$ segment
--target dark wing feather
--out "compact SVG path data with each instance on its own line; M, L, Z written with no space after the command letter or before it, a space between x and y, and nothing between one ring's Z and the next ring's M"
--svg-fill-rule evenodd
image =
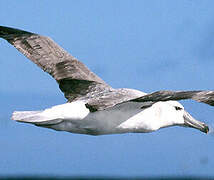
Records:
M7 27L0 26L0 37L5 39L28 58L36 64L46 72L50 74L59 84L61 90L65 93L65 97L70 101L80 97L79 91L81 88L81 97L87 94L95 89L98 90L103 90L103 88L107 87L111 88L104 81L88 69L83 63L79 61L68 53L54 42L54 41L47 37L42 36L37 34L21 30Z
M178 100L191 99L196 101L201 102L214 106L214 91L158 91L153 93L152 93L141 97L130 100L130 101L139 102L149 102L147 101L154 102L163 101L174 100Z
M151 106L155 103L159 101L180 100L191 99L196 101L201 102L214 106L214 91L159 91L139 97L140 96L136 97L130 96L130 93L122 91L119 91L115 90L115 92L111 93L108 97L108 95L103 98L93 99L93 103L89 101L86 105L92 112L99 110L102 110L110 108L114 106L120 106L121 104L125 104L131 102L136 102L140 104L141 109L147 108Z
M98 94L94 97L88 100L86 107L92 112L99 111L111 108L117 105L117 106L125 102L129 102L129 100L134 99L141 96L143 94L135 91L137 90L122 88L120 89L112 89L108 91L105 90ZM143 104L142 107L142 108L151 104L150 102L145 102L147 103L140 103L138 104Z

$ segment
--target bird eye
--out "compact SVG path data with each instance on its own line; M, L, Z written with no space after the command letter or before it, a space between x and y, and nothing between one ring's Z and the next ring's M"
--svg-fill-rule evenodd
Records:
M178 110L182 110L182 108L178 106L175 106L175 109Z

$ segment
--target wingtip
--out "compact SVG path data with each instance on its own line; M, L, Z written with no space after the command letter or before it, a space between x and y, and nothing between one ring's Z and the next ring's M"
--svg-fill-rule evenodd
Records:
M34 34L30 32L29 32L14 28L4 26L0 26L0 37L5 38L8 36L13 35L17 36L25 34Z

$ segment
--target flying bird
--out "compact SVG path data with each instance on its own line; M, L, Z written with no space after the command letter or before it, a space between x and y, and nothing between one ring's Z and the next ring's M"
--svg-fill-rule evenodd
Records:
M153 93L147 94L138 90L125 88L115 89L110 86L99 77L88 69L84 64L68 53L48 37L33 33L13 28L0 26L0 37L6 40L33 62L46 72L50 74L57 82L67 101L66 103L48 108L44 110L34 111L14 111L11 119L19 122L30 123L42 127L49 128L60 131L66 131L74 133L93 135L113 134L124 133L143 133L155 131L161 128L172 126L179 126L195 128L207 134L209 130L208 125L193 118L177 100L190 99L208 104L214 107L214 91L158 91Z

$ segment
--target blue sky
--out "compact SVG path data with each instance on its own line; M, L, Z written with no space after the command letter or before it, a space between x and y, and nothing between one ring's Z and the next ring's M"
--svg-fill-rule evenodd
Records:
M92 70L108 83L116 88L123 87L133 88L148 92L164 89L175 90L184 90L213 89L214 45L214 13L213 9L214 1L208 0L201 1L183 0L178 1L166 0L116 0L42 1L24 0L20 2L12 0L0 1L0 24L18 28L44 35L49 36L74 56L83 62ZM11 113L15 110L35 110L42 109L65 102L63 95L59 90L55 80L41 70L5 41L0 39L0 83L1 106L0 113L0 175L47 175L70 176L79 175L134 176L185 176L189 175L202 176L214 176L214 158L213 154L214 138L211 134L207 135L193 129L175 127L163 129L157 132L146 134L134 134L112 135L95 137L84 135L78 135L41 128L26 124L17 123L10 120ZM189 101L182 101L183 105L196 119L204 121L212 126L214 113L213 108L206 105Z

